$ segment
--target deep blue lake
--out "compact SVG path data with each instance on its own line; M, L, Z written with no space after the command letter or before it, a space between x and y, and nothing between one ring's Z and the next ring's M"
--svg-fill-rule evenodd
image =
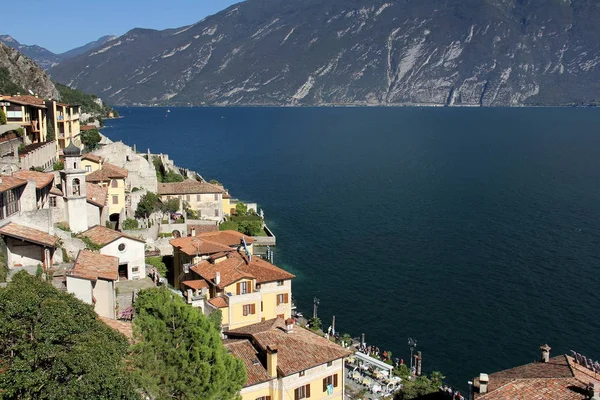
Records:
M442 370L450 384L464 388L468 380L482 372L492 372L538 359L540 345L547 342L555 355L574 350L600 360L600 121L600 109L548 108L174 108L120 108L123 119L108 121L104 134L145 151L168 153L177 165L198 171L204 178L221 180L235 198L258 202L277 238L275 263L297 275L292 290L300 309L310 315L313 297L320 298L319 314L326 328L335 314L337 330L357 336L364 332L368 341L409 362L408 336L417 339L426 372Z

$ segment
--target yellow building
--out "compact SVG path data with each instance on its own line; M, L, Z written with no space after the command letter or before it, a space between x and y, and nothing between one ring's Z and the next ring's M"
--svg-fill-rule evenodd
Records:
M50 100L45 102L48 112L48 117L54 129L55 136L57 140L59 153L63 149L72 141L77 147L81 148L82 144L80 136L80 105L70 105L58 102L54 100Z
M85 170L87 174L94 172L101 169L103 161L104 163L104 158L91 153L87 153L81 156L81 168Z
M292 308L291 281L295 276L256 256L252 256L251 248L247 251L241 244L242 236L249 243L250 238L235 231L206 232L194 237L175 239L170 242L174 247L175 275L177 280L175 285L183 290L190 304L202 308L203 312L208 314L219 308L222 313L222 325L224 330L233 329L279 317L285 319L290 317ZM237 236L237 243L231 243ZM176 266L181 265L181 270Z
M296 325L293 319L278 318L226 332L228 339L225 344L231 354L243 361L248 375L248 380L240 393L243 400L300 400L304 399L319 400L344 399L345 384L344 359L352 353L348 350L322 337Z
M93 169L94 163L90 161L89 158L84 161L82 159L82 168L86 168L86 182L100 185L107 188L108 192L108 204L109 220L118 222L120 213L126 208L126 199L125 195L126 187L126 179L128 176L128 171L113 164L106 162L101 163L99 169Z
M7 124L15 124L21 126L24 130L27 138L25 144L46 142L47 136L47 108L43 99L33 96L0 96L0 106L7 118Z

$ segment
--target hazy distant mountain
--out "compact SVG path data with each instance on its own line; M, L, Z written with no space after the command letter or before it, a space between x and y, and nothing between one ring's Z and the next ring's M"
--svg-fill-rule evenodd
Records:
M20 43L15 39L9 35L0 35L0 41L6 45L17 50L21 53L35 61L42 69L47 70L60 62L87 52L101 46L107 42L116 38L116 36L112 35L104 36L97 40L60 54L56 54L42 47L35 45L24 45Z
M6 45L19 51L19 52L35 61L42 69L46 70L60 62L61 58L60 56L42 47L35 45L23 45L9 35L0 35L0 41Z
M591 103L600 97L600 2L594 0L247 0L193 25L163 31L135 29L95 50L63 62L49 70L54 79L120 104L265 104L288 105L359 104L403 104L498 105Z
M61 61L70 58L75 57L82 54L100 47L109 41L113 40L117 38L117 36L111 35L107 35L102 37L97 40L76 48L60 54Z
M29 90L43 98L59 98L59 93L57 89L46 74L38 65L15 49L0 43L0 95L14 95L18 92L24 95L29 94Z

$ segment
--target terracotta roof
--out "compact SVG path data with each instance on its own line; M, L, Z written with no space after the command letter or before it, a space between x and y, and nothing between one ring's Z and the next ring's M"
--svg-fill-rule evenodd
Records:
M494 373L489 375L488 393L478 393L480 385L479 378L474 378L475 400L536 400L541 399L574 400L586 399L585 390L586 384L591 382L600 385L600 381L594 377L594 373L575 363L572 357L565 355L553 357L547 363L536 362Z
M207 283L204 279L201 279L197 280L191 280L182 282L182 285L194 290L199 290L203 288L207 288L209 287L208 282Z
M133 337L133 327L131 322L122 321L100 316L98 318L111 328L119 332L131 340Z
M38 97L29 95L19 95L17 96L5 96L2 98L6 101L12 102L23 105L27 105L34 106L40 108L46 108L44 100Z
M0 229L0 234L4 235L49 247L55 247L56 244L59 238L58 237L36 229L11 222L1 228Z
M3 192L17 187L26 185L27 181L16 177L4 175L0 175L0 192Z
M220 296L218 296L211 299L207 302L209 303L215 307L220 308L227 308L229 305L228 301L228 297L224 295Z
M58 187L54 186L50 189L50 194L56 195L59 196L63 196L63 194L61 190Z
M232 250L229 246L211 241L202 239L198 237L184 237L170 240L170 244L186 254L191 256L202 255L206 255Z
M70 275L91 280L96 280L100 278L114 281L118 280L118 274L119 258L89 251L90 250L81 250L76 258L74 268L70 271Z
M103 247L108 244L120 238L126 238L140 242L145 243L145 241L123 233L100 225L95 225L95 226L84 232L80 235L87 237L93 242Z
M223 231L211 231L198 233L196 236L199 238L222 244L229 246L238 246L242 244L242 238L245 238L247 244L251 244L254 242L253 238L242 233L232 230L225 230Z
M112 164L106 162L102 164L102 168L91 173L86 176L86 181L91 182L103 182L108 181L112 179L123 179L128 177L128 171L125 169Z
M258 350L265 352L267 347L278 348L277 370L280 375L286 376L336 360L350 355L352 352L326 339L295 324L292 333L287 333L285 324L282 318L275 319L225 332L229 338L241 338L248 339L255 343Z
M224 189L216 185L205 182L200 182L193 179L188 179L183 182L171 183L158 183L158 195L196 194L224 193Z
M19 171L15 172L14 171L13 176L27 181L30 180L35 180L37 189L41 189L43 188L52 182L54 178L54 174L50 173L45 173L36 171L24 170Z
M227 192L226 191L223 195L223 199L230 199L233 197Z
M247 256L241 254L236 251L230 251L226 260L213 263L208 260L205 260L189 268L194 272L209 282L213 282L218 271L221 277L220 282L217 286L220 290L237 281L244 278L255 279L258 284L281 280L294 279L294 275L258 257L254 257L249 261Z
M87 202L91 203L100 207L104 207L106 205L106 201L108 193L108 187L103 187L94 183L86 183L86 190Z
M224 343L226 347L231 353L235 357L243 361L248 378L245 386L251 386L260 383L272 380L269 376L265 367L260 361L258 357L259 353L252 345L249 340L245 339L237 340L226 339Z
M86 131L96 129L98 129L98 127L94 125L81 125L80 128L81 131Z
M99 163L103 160L103 157L96 155L92 153L87 153L81 156L82 160L89 160L94 162ZM81 130L85 130L82 125Z

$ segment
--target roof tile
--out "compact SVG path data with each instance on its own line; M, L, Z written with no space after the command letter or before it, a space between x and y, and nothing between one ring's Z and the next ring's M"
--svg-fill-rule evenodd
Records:
M170 183L158 183L158 195L163 195L195 194L204 194L223 193L225 192L222 187L202 181L202 182L192 179L188 179L182 182Z
M87 175L86 176L86 182L104 182L109 181L112 179L124 179L128 177L128 172L126 169L122 168L110 163L105 162L102 165L101 169L95 171Z
M58 241L58 237L36 229L11 222L1 228L0 229L0 234L20 239L50 247L54 247Z
M118 274L119 258L89 251L90 250L81 250L76 258L74 268L70 271L70 275L92 280L96 280L100 278L114 281L118 280Z
M14 177L28 181L29 180L34 180L36 183L36 188L41 189L51 183L54 179L54 174L50 173L46 173L35 171L25 170L21 170L13 173L13 177Z

